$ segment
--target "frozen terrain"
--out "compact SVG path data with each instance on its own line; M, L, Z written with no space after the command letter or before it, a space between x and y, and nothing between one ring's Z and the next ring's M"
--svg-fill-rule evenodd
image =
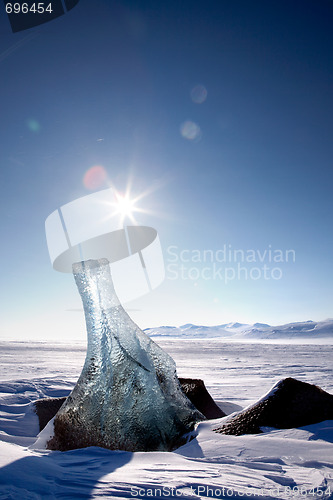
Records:
M198 425L196 438L174 452L162 452L136 453L113 451L95 447L64 452L41 451L33 447L38 431L37 417L32 411L31 402L39 398L67 395L73 387L81 371L86 351L85 343L72 345L48 343L1 342L0 395L0 499L144 498L325 498L333 497L333 422L329 421L299 429L276 430L270 428L260 435L232 436L217 434L212 431L223 419L202 423ZM229 342L224 339L172 338L154 338L176 360L178 376L202 378L211 394L224 411L229 414L253 403L272 387L280 379L289 376L321 386L325 390L333 394L332 346L328 343L311 344Z
M231 323L213 326L206 326L190 324L186 324L178 327L170 326L164 326L146 329L145 332L151 336L190 337L188 338L198 337L215 338L213 337L225 338L231 340L241 340L245 341L260 340L274 340L281 339L309 341L310 342L330 339L333 344L333 319L326 319L328 320L318 322L312 321L297 322L276 326L260 323L256 323L252 325L235 322Z

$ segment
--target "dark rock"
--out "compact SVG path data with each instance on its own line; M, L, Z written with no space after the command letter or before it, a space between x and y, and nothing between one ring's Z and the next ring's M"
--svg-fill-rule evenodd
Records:
M270 392L262 399L252 406L231 418L226 423L214 430L223 434L237 435L262 433L261 427L272 427L281 429L301 427L333 419L333 396L315 385L310 384L291 378L286 378L276 384Z
M42 431L47 424L56 414L64 402L68 398L64 397L59 398L47 398L38 400L34 402L35 410L39 420L39 430Z
M212 419L224 417L225 413L218 407L208 392L203 381L201 379L179 378L182 390L195 407L208 419ZM40 432L55 415L67 398L63 397L61 398L48 398L37 400L34 404L36 413L39 419Z
M188 398L201 413L208 419L213 419L220 418L226 416L226 415L216 404L213 399L208 392L202 379L198 379L184 378L179 378L180 383L183 391Z

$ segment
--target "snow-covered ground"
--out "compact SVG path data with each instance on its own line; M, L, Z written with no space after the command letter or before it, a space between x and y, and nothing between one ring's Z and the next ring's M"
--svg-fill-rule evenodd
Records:
M256 323L252 325L237 322L213 326L206 326L190 324L186 324L178 327L170 326L165 326L146 329L146 333L151 336L167 336L189 338L197 337L201 338L205 337L210 338L214 337L247 341L259 340L260 339L271 340L284 339L301 341L317 342L322 339L326 341L329 339L333 344L333 319L326 319L328 320L317 322L313 321L295 322L283 325L273 326L261 323Z
M231 436L217 434L212 431L223 419L202 423L198 425L196 438L174 452L131 453L94 448L81 449L62 453L35 449L33 445L38 431L37 417L32 411L31 402L42 397L67 395L77 380L85 355L85 344L72 345L49 343L0 342L1 355L0 382L0 499L16 499L133 498L312 498L333 498L333 420L299 429L276 430L267 428L261 435ZM333 393L332 347L329 341L319 344L230 342L220 338L211 339L158 337L154 339L173 356L177 364L178 375L203 379L210 393L225 412L230 413L255 402L279 380L288 376L319 385L327 391Z

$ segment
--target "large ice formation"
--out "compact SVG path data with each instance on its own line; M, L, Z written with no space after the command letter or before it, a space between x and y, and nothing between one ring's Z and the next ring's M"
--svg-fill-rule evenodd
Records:
M192 404L182 391L176 375L176 368L173 359L146 335L139 328L131 319L121 305L115 293L107 258L80 262L73 265L73 272L84 306L88 337L87 355L82 372L75 387L56 415L54 422L54 437L47 443L50 449L66 450L89 446L95 446L132 451L170 450L181 444L181 437L192 429L195 423L205 418Z

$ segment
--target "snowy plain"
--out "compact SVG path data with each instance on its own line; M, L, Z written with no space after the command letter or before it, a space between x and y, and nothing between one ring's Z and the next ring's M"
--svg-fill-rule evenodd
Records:
M1 355L0 384L0 499L5 499L144 498L273 498L277 499L302 498L333 498L333 420L298 429L264 429L264 434L241 436L228 436L212 432L223 419L203 422L198 425L195 438L174 452L133 453L107 450L95 447L65 452L52 452L34 447L38 430L38 422L31 403L38 398L65 396L70 392L80 373L85 356L86 347L84 343L71 344L39 342L0 342ZM281 378L292 377L318 385L333 394L332 337L316 342L287 341L233 341L222 338L182 338L159 336L153 338L176 360L178 376L183 377L202 378L214 399L227 414L237 411L255 402Z

